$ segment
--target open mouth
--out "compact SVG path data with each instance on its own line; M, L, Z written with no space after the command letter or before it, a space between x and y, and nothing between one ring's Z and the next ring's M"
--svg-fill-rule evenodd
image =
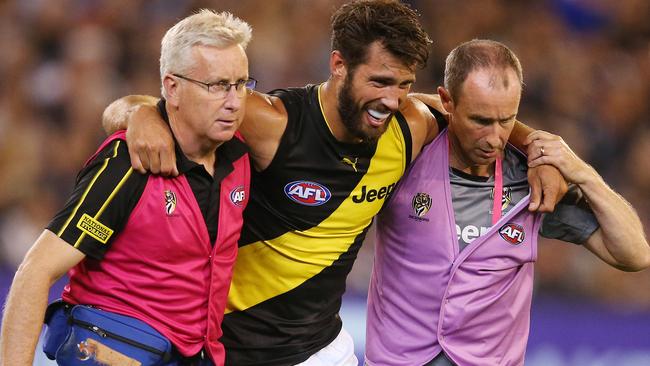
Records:
M384 124L391 114L390 112L385 112L383 113L378 111L374 109L367 109L368 120L371 126L376 127L382 126Z

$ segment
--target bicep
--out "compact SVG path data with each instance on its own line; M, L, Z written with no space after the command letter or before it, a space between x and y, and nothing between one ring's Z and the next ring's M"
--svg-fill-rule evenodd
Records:
M287 125L288 115L283 103L279 98L256 92L253 92L247 99L246 112L241 126L240 131L250 149L250 155L257 169L262 171L270 163L274 156Z

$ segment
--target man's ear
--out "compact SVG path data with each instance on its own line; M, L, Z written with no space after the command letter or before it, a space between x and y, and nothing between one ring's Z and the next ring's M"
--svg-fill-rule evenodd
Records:
M330 73L332 77L336 78L345 79L347 72L347 65L343 56L338 50L333 50L330 56Z
M448 90L443 87L437 87L437 92L440 97L441 102L443 107L448 114L452 114L454 109L454 103L450 94Z
M179 102L178 93L179 84L179 80L175 77L170 74L166 74L163 79L163 87L166 93L166 102L173 106L178 106Z

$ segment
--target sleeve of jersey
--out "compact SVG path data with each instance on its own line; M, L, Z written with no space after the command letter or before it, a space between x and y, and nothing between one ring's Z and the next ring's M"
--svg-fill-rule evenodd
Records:
M582 193L577 186L572 185L566 195L557 205L555 211L549 214L545 215L541 226L540 233L543 237L565 241L577 244L582 244L599 228L599 224L595 216L589 207Z
M78 174L75 187L69 199L62 210L57 213L47 228L59 237L91 258L102 260L112 241L124 227L130 215L140 198L147 182L147 176L134 171L131 166L126 143L121 140L116 140L107 146L85 167Z

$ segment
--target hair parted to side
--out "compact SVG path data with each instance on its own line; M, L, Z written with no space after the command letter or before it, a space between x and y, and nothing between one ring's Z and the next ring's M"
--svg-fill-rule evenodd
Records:
M193 66L191 51L192 47L197 45L212 46L219 48L225 48L232 45L241 45L245 50L252 37L252 29L249 24L228 12L217 12L207 9L201 9L196 13L181 20L168 30L161 41L160 72L161 82L166 74L171 73L186 74ZM166 98L164 87L162 93Z
M332 31L331 38L332 50L338 50L346 61L350 70L354 70L354 68L365 61L370 44L379 40L387 50L409 67L425 68L429 53L429 46L432 42L420 24L418 13L406 5L394 0L355 0L341 6L333 15L331 19Z
M475 39L470 41L463 43L452 50L446 59L444 75L444 85L456 103L458 103L459 95L462 85L472 71L491 68L496 69L503 69L512 68L516 73L520 83L523 89L523 77L522 68L519 60L512 50L498 41Z

